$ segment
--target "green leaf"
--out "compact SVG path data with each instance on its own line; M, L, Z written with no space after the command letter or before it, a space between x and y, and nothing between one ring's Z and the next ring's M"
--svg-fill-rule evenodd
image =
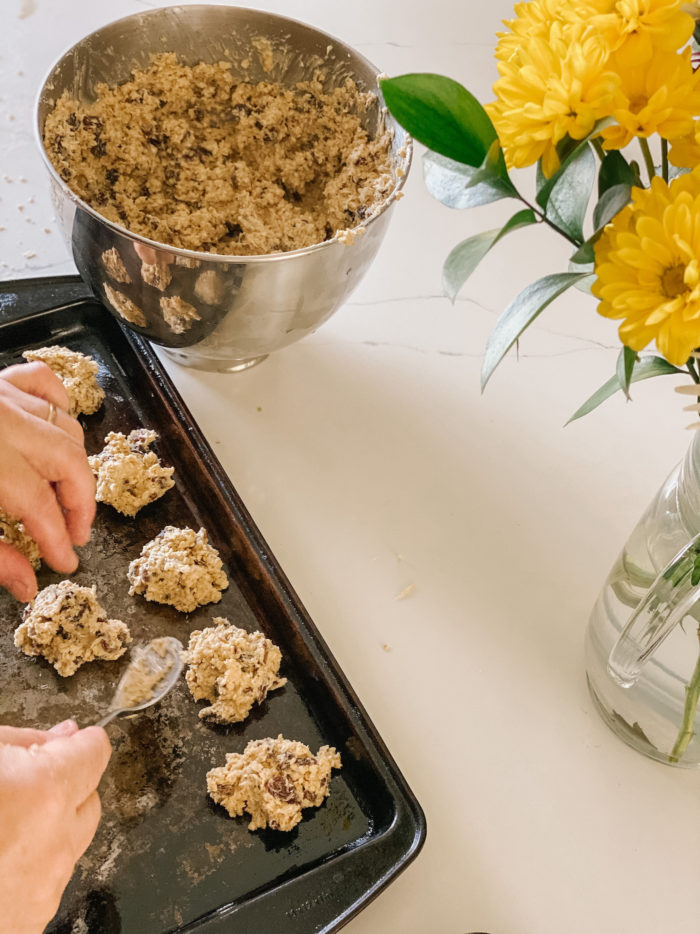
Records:
M490 172L488 168L488 153L483 166L475 167L467 166L435 153L427 152L423 160L425 184L429 192L439 201L449 207L457 209L464 209L485 204L508 197L517 197L517 192L509 179Z
M502 313L488 339L481 375L481 386L483 390L492 374L504 356L526 329L553 300L577 282L586 277L586 274L566 272L548 275L527 286Z
M546 217L572 239L579 243L584 242L583 224L588 204L595 180L597 167L595 157L589 145L577 149L563 171L559 173L556 182L552 188L546 206Z
M593 271L592 265L595 261L595 244L607 223L628 203L631 195L630 185L620 184L608 189L599 200L593 212L594 232L571 256L569 266L569 271ZM587 270L579 267L591 267Z
M629 390L632 373L639 358L637 353L624 344L619 354L616 369L616 373L620 388L624 393L627 399L630 400Z
M582 278L573 285L578 290L588 295L592 295L592 285L594 284L596 277L589 268L585 267L578 268L574 265L570 264L569 271L582 274Z
M605 190L596 205L593 215L593 222L596 233L603 229L607 223L611 221L614 216L628 204L631 198L631 186L626 183L620 183Z
M537 222L537 218L532 210L527 209L517 213L501 228L486 231L461 242L450 252L443 266L443 286L446 294L453 302L461 288L484 257L497 242L505 235L519 228L533 224Z
M482 163L472 177L468 187L472 187L484 183L499 183L505 186L513 195L517 196L517 191L511 182L506 169L503 153L498 139L494 139Z
M594 242L592 238L586 241L574 252L570 259L570 265L580 266L593 264L595 259L594 246Z
M637 182L637 177L633 168L625 159L619 151L614 150L607 153L603 159L599 170L598 181L598 194L600 198L607 190L622 183L633 187Z
M631 383L662 375L682 374L684 371L674 366L661 357L651 355L640 357L633 370L630 379ZM601 387L572 415L567 424L591 412L602 403L621 389L620 381L617 373Z
M545 209L552 191L560 176L565 173L568 167L576 157L580 150L589 146L589 140L598 135L601 131L616 122L613 117L605 117L598 121L587 136L580 140L564 160L558 170L548 179L542 174L540 163L538 163L537 182L537 192L536 199L538 204Z
M433 151L459 162L476 167L481 165L497 135L495 128L483 107L469 91L456 81L436 74L418 73L381 80L380 85L386 106L398 122L417 140ZM505 173L505 163L501 156L503 173Z
M574 273L582 274L583 278L574 283L574 287L578 290L591 295L592 286L596 278L594 270L594 254L593 243L590 239L575 251L570 259L568 265L568 271Z
M694 561L692 570L691 575L691 586L695 587L700 581L700 556L696 556Z

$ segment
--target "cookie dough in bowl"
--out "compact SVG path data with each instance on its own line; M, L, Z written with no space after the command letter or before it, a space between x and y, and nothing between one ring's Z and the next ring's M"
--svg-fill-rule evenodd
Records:
M274 81L251 82L234 77L231 62L184 64L174 53L157 54L146 69L135 71L130 81L113 87L97 85L97 99L88 105L64 93L46 119L43 144L56 170L78 195L103 216L149 239L189 250L228 255L258 255L296 250L323 242L368 220L396 186L391 167L391 141L386 130L371 140L360 118L371 102L350 77L327 91L319 75L290 87ZM169 264L141 263L141 279L153 288L165 293L173 277ZM122 271L112 257L111 275Z
M270 13L226 5L198 4L144 11L107 25L81 40L56 63L40 91L36 128L64 230L80 273L109 310L185 365L224 371L244 369L317 329L350 296L376 255L410 168L412 141L383 106L378 79L381 70L343 42L309 25Z

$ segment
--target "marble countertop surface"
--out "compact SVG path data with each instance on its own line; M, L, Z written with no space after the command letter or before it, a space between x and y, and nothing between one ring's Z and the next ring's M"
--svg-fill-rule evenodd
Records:
M631 404L617 397L586 418L564 428L570 413L614 372L618 348L615 325L597 316L591 297L571 293L545 310L480 394L479 375L485 342L500 310L535 277L565 267L566 254L547 230L523 233L489 255L453 305L441 293L441 263L455 243L510 216L502 203L460 213L441 206L424 189L419 145L411 174L377 259L355 294L318 332L239 375L197 372L163 362L248 508L426 811L428 831L426 846L404 873L346 927L349 934L696 934L700 928L700 785L698 774L655 764L622 745L599 719L586 688L582 644L590 607L623 541L663 479L688 447L687 414L668 380L636 385ZM75 40L112 19L162 3L145 0L112 0L108 8L89 0L4 0L0 60L0 279L75 272L55 218L32 130L33 99L49 66ZM352 5L315 0L247 0L247 5L279 12L322 28L356 47L389 75L431 70L457 78L485 102L495 75L493 38L512 7L506 0L439 0L415 6L394 0L356 0Z

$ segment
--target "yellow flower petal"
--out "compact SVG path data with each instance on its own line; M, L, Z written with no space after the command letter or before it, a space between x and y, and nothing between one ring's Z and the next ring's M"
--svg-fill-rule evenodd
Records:
M623 319L619 329L620 340L637 352L655 340L659 351L674 365L684 365L693 349L700 347L700 167L668 184L662 178L654 178L649 189L633 188L632 203L620 212L606 228L595 245L596 277L592 292L599 299L598 312L605 317Z

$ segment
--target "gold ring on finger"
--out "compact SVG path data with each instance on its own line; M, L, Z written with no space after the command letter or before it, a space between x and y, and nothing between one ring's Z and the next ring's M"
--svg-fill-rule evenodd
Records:
M49 407L47 416L46 417L46 421L50 424L54 424L56 419L57 413L57 409L53 402L49 401L48 404Z

